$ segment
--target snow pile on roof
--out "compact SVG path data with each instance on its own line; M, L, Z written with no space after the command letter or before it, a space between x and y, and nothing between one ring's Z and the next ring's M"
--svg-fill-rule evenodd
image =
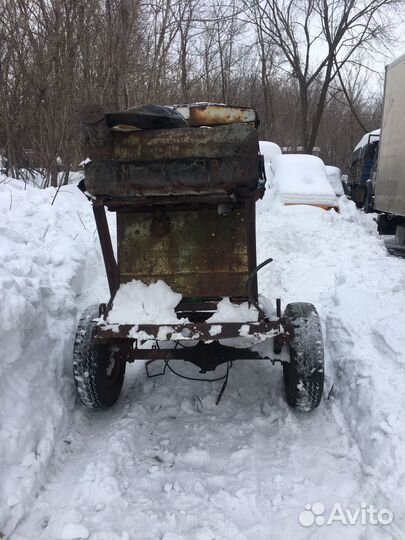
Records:
M339 196L343 195L344 193L342 182L342 176L341 169L335 166L325 165L328 180L336 195Z
M224 297L217 305L217 310L207 321L208 323L221 322L254 322L258 320L258 311L251 305L247 302L240 304L232 303L228 297Z
M175 312L175 308L182 299L182 295L173 291L170 286L161 280L147 285L141 281L137 280L132 281L121 285L114 299L112 310L108 314L107 322L111 324L178 324L187 320L183 319L178 319Z
M378 141L380 137L381 129L377 129L363 135L363 136L356 146L353 152L353 153L367 145L370 142L374 142Z
M337 198L327 178L324 162L320 158L310 155L292 154L276 156L273 160L271 166L274 173L273 185L280 201L285 204L304 204L330 206L338 206Z
M0 532L7 536L29 507L33 496L40 487L56 444L66 424L75 400L71 372L72 341L81 300L76 298L82 289L87 267L94 288L100 281L93 268L102 268L90 205L74 185L61 188L52 206L56 190L52 188L41 190L12 179L2 176L0 180L0 211L2 218L0 229L0 329L1 341L0 364Z

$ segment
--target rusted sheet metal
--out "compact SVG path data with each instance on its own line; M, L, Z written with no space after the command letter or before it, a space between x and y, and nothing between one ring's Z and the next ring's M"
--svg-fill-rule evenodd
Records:
M121 284L136 278L148 283L161 279L185 297L247 297L246 285L249 274L247 227L245 207L235 207L226 215L219 215L216 207L198 207L186 210L178 210L171 208L147 212L127 213L117 212L117 222L118 254Z
M156 325L152 324L126 325L109 325L101 323L95 327L94 339L98 340L125 339L138 339L142 340L155 339L162 341L179 340L187 340L210 341L215 340L250 336L262 341L284 332L279 320L276 321L262 322L205 323L193 323L174 325Z
M86 190L90 193L97 196L126 197L167 195L182 195L218 193L229 193L239 188L246 187L254 188L258 184L259 168L258 156L254 154L248 160L246 155L229 158L207 159L185 159L142 162L121 162L116 160L94 161L85 166L85 180Z
M79 114L81 125L82 142L84 143L86 150L92 148L96 149L96 152L105 152L105 148L112 149L112 135L106 121L104 109L99 105L87 105L81 109Z
M214 342L211 344L198 345L191 347L183 347L175 349L153 349L137 348L128 350L128 357L134 360L139 359L152 361L159 360L182 360L190 362L198 366L201 370L208 371L214 371L219 364L237 360L252 360L263 359L263 356L258 353L247 348L240 348L223 346L219 355L217 350L210 348L218 342Z
M190 126L212 126L236 123L248 123L253 126L258 126L258 120L257 112L252 108L228 106L227 105L207 103L203 104L179 105L174 108L183 115L188 122Z
M140 197L138 196L121 198L108 196L104 197L97 197L97 202L101 201L109 210L113 211L128 212L148 210L152 210L157 207L172 207L174 206L183 208L188 205L193 208L197 205L204 204L208 206L213 206L224 205L226 208L235 199L224 192L222 193L200 194L197 193L181 195L175 197L164 195L156 195L149 197Z
M246 229L246 244L248 260L248 266L251 272L255 269L257 265L256 242L256 225L255 204L255 200L251 197L245 199L244 206ZM257 275L255 274L251 281L251 292L256 301L258 297L258 286Z
M104 206L95 204L93 207L93 211L98 232L101 247L111 296L114 296L119 286L119 276L118 267L115 258L110 234Z
M113 133L113 150L112 157L117 160L130 161L150 161L195 158L219 158L251 156L259 153L258 136L256 130L248 125L236 124L228 126L223 126L212 129L197 129L193 128L175 129L146 130L129 133Z

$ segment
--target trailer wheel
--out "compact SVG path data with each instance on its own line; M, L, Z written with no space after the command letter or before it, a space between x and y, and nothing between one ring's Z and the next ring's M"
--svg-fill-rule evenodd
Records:
M289 341L290 363L283 363L283 371L287 402L292 407L301 411L311 411L319 405L322 397L324 381L324 353L322 333L318 314L314 306L308 303L293 303L287 305L284 313L285 323L293 333L293 338Z
M77 392L82 405L94 409L111 407L117 400L120 394L123 384L126 362L120 359L112 357L110 344L97 344L91 341L92 331L95 324L93 320L99 316L98 306L91 306L84 311L79 321L74 343L73 356L73 373Z

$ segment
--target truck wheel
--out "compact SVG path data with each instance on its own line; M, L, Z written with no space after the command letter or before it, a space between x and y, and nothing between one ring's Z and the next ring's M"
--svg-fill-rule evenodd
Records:
M371 181L370 180L366 182L366 196L364 205L364 209L365 213L369 213L373 212L373 190L373 186Z
M122 388L126 365L125 361L112 357L110 344L94 343L91 338L93 329L95 325L94 319L99 317L98 306L91 306L84 311L80 319L75 337L73 353L73 373L77 392L82 405L94 409L111 407L117 401Z
M293 303L287 305L284 314L285 326L294 335L289 343L290 357L290 363L283 363L283 371L287 402L292 407L301 411L311 411L319 405L322 397L324 381L324 353L322 333L318 314L314 306L308 303Z
M364 205L366 197L365 185L353 185L351 189L351 197L352 199L355 203L357 208L361 209Z

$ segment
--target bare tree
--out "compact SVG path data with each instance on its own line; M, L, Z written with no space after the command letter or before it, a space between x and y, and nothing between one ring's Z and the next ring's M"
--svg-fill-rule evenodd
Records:
M381 110L381 93L378 89L373 97L366 84L367 49L376 50L390 30L387 18L390 9L405 0L334 0L328 4L325 0L230 0L225 4L217 0L88 0L0 0L0 154L10 173L16 176L28 168L41 168L46 172L47 184L56 185L62 177L67 181L69 170L74 169L83 158L77 135L79 129L77 112L84 103L99 102L107 109L121 109L142 102L172 103L182 101L218 101L256 107L261 119L260 136L286 146L305 145L307 151L311 150L319 133L327 160L336 160L342 165L349 159L351 146L365 129L377 127Z
M260 30L273 45L277 47L283 56L286 66L298 83L300 99L301 133L302 143L307 152L311 152L315 145L330 86L341 70L352 58L358 50L374 50L389 34L391 8L402 3L401 0L328 0L255 0L244 3L254 25L260 25Z

